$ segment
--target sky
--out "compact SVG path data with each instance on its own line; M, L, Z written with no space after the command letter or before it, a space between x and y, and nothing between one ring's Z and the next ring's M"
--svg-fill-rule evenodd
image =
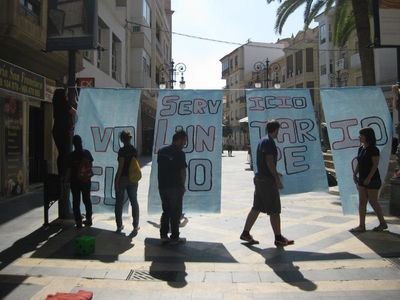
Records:
M172 16L172 58L175 63L184 63L187 67L184 77L187 89L221 89L225 85L225 80L221 80L222 69L220 59L248 41L257 42L274 43L279 39L295 36L304 27L302 7L287 19L281 35L275 33L274 27L276 18L276 12L279 5L278 0L268 5L266 0L171 0L171 5L174 12ZM201 38L225 41L233 44L208 41ZM200 38L193 38L182 35L196 36ZM309 27L316 27L315 23Z

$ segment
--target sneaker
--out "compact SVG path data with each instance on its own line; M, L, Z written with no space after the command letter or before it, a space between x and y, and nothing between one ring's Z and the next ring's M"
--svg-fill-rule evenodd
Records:
M243 233L240 237L240 239L246 241L250 244L259 244L259 241L258 241L254 239L253 238L249 233L249 235L245 235Z
M117 227L117 231L122 231L124 229L124 225L119 226L121 227Z
M86 226L92 226L92 224L93 224L91 220L87 220L83 221L83 224Z
M78 229L82 228L82 224L81 223L77 223L76 226L77 230Z
M161 236L161 238L160 238L163 244L164 243L169 243L170 242L170 238L167 236Z
M290 240L285 237L281 235L281 238L280 239L276 239L275 241L275 245L278 246L284 246L292 244L294 244L294 240Z
M169 240L172 242L170 242L172 245L183 244L186 242L186 238L182 237L178 238Z

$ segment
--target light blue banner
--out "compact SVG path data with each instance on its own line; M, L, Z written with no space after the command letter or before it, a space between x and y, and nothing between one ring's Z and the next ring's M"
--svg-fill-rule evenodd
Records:
M159 92L154 143L152 155L152 164L148 200L148 214L156 214L162 212L158 188L158 178L157 152L162 146L172 144L172 138L177 129L184 129L188 135L187 145L184 149L188 166L186 184L186 191L183 201L183 212L219 213L221 209L221 164L222 142L222 115L223 111L222 90L160 90Z
M321 100L323 105L329 138L337 176L342 205L343 214L358 214L358 192L352 176L356 163L357 150L360 146L359 133L360 129L368 126L373 128L377 139L377 146L380 151L380 159L379 170L383 183L387 173L391 150L392 134L392 122L388 107L380 87L348 87L344 88L331 88L321 89Z
M137 134L137 122L141 90L131 89L110 89L88 88L81 90L80 94L75 127L75 134L81 135L83 142L83 147L91 152L94 159L93 166L93 171L95 175L92 177L91 198L94 213L101 213L114 212L115 200L114 180L118 165L118 151L123 145L119 139L119 133L123 130L128 129L133 133L132 143L136 148ZM124 204L124 212L127 213L128 209L128 201L127 195Z
M256 157L257 146L260 139L266 135L266 124L268 120L275 119L281 124L281 128L275 141L278 149L278 161L277 168L278 172L283 174L281 179L284 187L280 194L285 194L302 193L314 191L328 191L327 178L322 153L319 132L315 119L315 115L312 100L308 89L255 89L246 91L249 126L254 172L257 172Z

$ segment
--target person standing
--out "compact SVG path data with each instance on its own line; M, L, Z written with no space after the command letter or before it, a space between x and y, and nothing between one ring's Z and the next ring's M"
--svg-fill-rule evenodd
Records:
M255 191L254 193L253 206L248 215L245 224L244 229L240 237L241 240L244 240L251 244L259 244L259 241L255 240L250 233L251 229L258 217L260 212L267 213L270 217L270 221L275 237L275 245L282 246L292 244L295 242L286 238L281 234L281 221L280 217L281 209L281 204L279 190L284 188L280 178L282 175L278 173L276 167L278 154L274 139L277 137L280 126L279 122L275 120L271 120L267 122L267 135L262 138L258 143L256 160L257 168L257 172L254 178Z
M57 164L58 174L64 176L65 176L65 168L66 159L71 150L71 138L73 131L73 117L76 116L76 109L68 103L67 95L65 89L56 89L54 93L52 101L53 107L53 114L54 122L52 132L53 138L58 151Z
M163 243L170 242L173 244L180 244L186 242L186 238L180 237L179 226L182 213L182 208L183 196L186 191L185 185L186 179L186 170L187 166L185 153L182 150L185 146L187 142L187 135L185 131L181 130L173 134L172 144L165 146L158 150L158 155L157 159L158 167L158 184L159 192L162 204L162 208L163 212L161 218L160 238ZM168 237L169 228L171 228L171 235Z
M234 139L233 139L231 134L229 134L226 142L227 145L228 157L232 157L232 153L234 144Z
M74 150L67 156L66 163L66 173L65 184L70 185L73 201L73 209L76 226L78 228L82 228L82 223L87 226L92 226L92 205L90 197L91 183L90 179L86 182L82 182L78 177L78 173L81 162L84 157L92 164L93 158L91 154L88 150L84 150L82 144L82 139L78 134L72 137L72 142L74 146ZM82 199L85 206L86 214L86 220L82 222L82 217L80 207L80 196L82 193Z
M369 202L376 214L380 223L379 226L373 228L373 231L382 231L388 228L386 221L385 221L381 207L378 202L378 196L381 185L381 180L378 166L379 164L380 152L376 145L376 139L374 131L371 127L364 127L359 132L359 136L362 146L358 149L357 160L357 164L354 170L353 179L358 188L359 200L359 226L351 229L350 232L362 232L366 230L365 226L366 210L367 203Z
M131 204L132 209L133 227L133 231L137 231L140 229L139 224L139 206L137 198L138 182L134 183L129 181L129 168L132 157L137 158L138 152L136 148L131 144L132 134L129 130L123 130L120 135L120 139L124 146L118 150L118 168L115 180L116 201L115 208L115 214L117 229L117 231L122 231L124 227L122 220L123 205L126 191Z

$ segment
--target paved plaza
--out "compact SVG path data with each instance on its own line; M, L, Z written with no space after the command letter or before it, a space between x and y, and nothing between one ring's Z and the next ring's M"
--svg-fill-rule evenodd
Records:
M137 234L132 232L132 221L127 214L124 218L125 229L117 234L114 216L110 214L94 214L93 227L74 228L74 220L57 220L57 203L50 208L50 227L43 227L43 193L41 189L19 197L0 201L0 299L27 299L44 300L48 294L59 292L75 293L80 290L93 291L95 300L116 299L254 299L400 299L400 218L388 215L388 201L381 200L389 230L384 232L372 232L378 221L374 215L367 215L367 231L363 233L349 233L349 229L358 225L358 215L342 215L340 196L336 187L327 192L287 195L282 197L282 233L289 238L295 240L295 244L284 248L274 246L274 239L268 217L261 214L251 232L260 244L251 246L239 239L248 212L251 206L253 191L253 173L249 168L246 151L234 151L234 157L228 157L226 151L222 156L222 203L221 214L186 214L182 221L181 236L188 238L186 244L180 245L161 244L159 238L159 215L147 215L147 198L151 165L151 157L140 157L143 175L139 185L138 195L141 212L140 229ZM96 243L96 251L88 255L75 255L75 239L80 236L94 236Z

